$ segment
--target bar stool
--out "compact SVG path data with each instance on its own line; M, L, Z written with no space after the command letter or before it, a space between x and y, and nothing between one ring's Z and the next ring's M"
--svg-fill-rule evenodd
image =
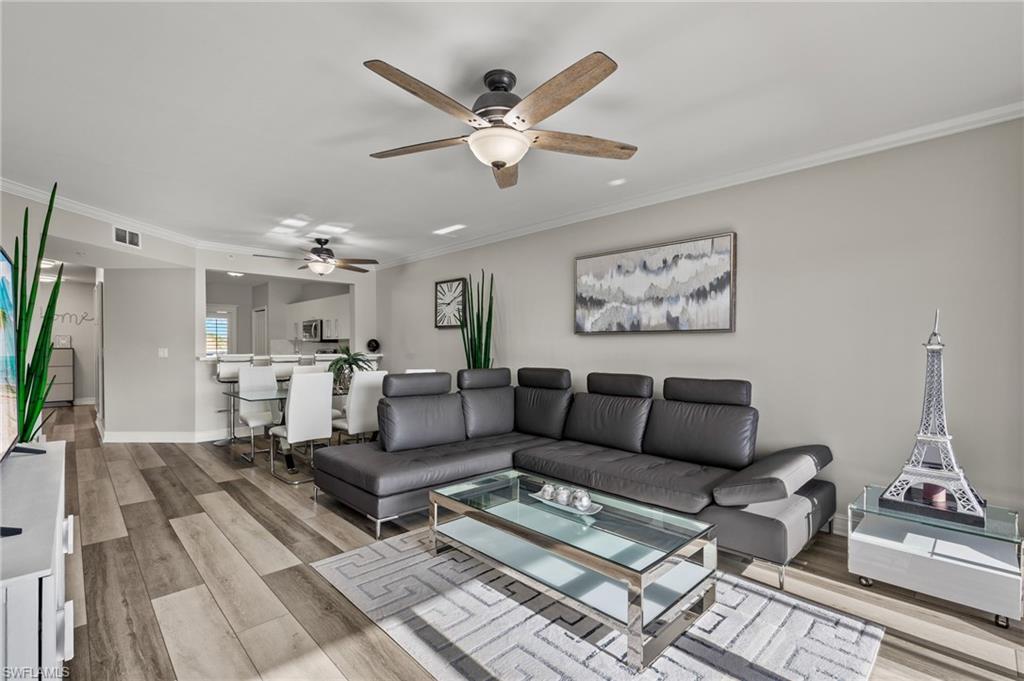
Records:
M277 381L287 381L291 376L293 369L298 366L301 358L300 355L270 355L271 367L272 367Z
M216 369L216 379L219 383L235 385L238 381L240 368L252 364L253 354L224 354L217 357L218 362ZM214 443L220 445L229 445L235 441L235 399L228 397L228 407L227 411L229 415L229 437L225 440L221 440Z

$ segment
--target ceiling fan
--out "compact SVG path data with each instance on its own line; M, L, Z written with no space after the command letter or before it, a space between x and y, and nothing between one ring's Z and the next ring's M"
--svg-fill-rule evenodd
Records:
M466 143L478 160L491 167L498 186L503 189L514 186L518 179L518 163L530 148L587 156L625 160L631 158L637 150L636 146L590 136L534 129L534 126L579 98L616 70L617 64L602 52L594 52L575 63L541 85L523 99L511 92L516 83L516 76L505 68L487 71L483 80L489 91L478 97L471 110L453 99L383 61L371 60L363 63L370 70L426 102L476 129L472 134L400 147L371 154L372 158L386 158L454 146Z
M315 238L314 240L317 245L305 254L303 258L291 258L280 256L254 254L255 257L259 257L301 261L306 263L298 268L299 270L308 269L321 276L328 274L337 268L365 274L369 270L356 266L362 264L378 264L377 260L373 259L351 258L346 257L336 258L332 250L326 246L330 240L326 238Z

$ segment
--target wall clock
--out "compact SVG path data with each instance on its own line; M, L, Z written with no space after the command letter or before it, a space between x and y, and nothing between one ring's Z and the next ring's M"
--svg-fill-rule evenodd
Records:
M457 278L449 280L435 282L435 328L460 328L465 312L465 292L466 278Z

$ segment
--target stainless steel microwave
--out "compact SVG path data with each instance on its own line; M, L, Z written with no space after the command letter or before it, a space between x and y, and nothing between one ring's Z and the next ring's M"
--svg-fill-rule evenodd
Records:
M322 337L322 320L307 320L302 322L302 333L301 337L303 341L321 341Z

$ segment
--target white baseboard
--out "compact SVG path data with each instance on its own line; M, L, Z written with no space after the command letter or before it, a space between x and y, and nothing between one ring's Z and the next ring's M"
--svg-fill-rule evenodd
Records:
M96 405L96 397L82 397L80 398L75 398L73 402L74 406L91 405Z
M220 439L227 436L227 428L220 430L194 432L196 431L167 431L163 432L157 431L116 431L100 432L103 443L192 443L205 442Z

